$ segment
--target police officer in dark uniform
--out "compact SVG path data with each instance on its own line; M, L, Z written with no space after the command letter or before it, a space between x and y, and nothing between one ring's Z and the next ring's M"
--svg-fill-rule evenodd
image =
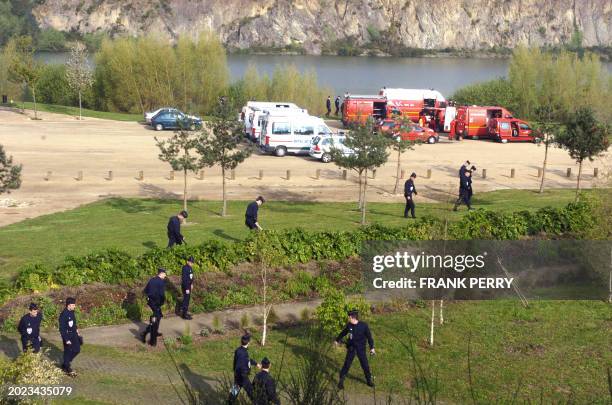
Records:
M269 373L271 362L267 357L264 357L261 362L261 371L254 377L253 384L253 396L254 394L253 403L255 405L268 405L271 403L277 405L281 403L276 391L276 387L274 378Z
M171 217L167 225L168 249L176 244L181 245L186 240L180 232L181 224L188 216L187 211L182 211L175 216Z
M250 203L247 208L245 215L245 224L249 229L254 230L262 230L261 226L258 223L258 210L261 205L266 201L262 196L258 196L255 201Z
M477 168L473 165L469 167L470 163L468 159L462 166L459 171L460 183L459 196L454 205L453 211L457 211L458 207L463 203L468 207L468 211L472 209L471 206L472 186L472 174Z
M233 404L240 392L240 388L244 388L250 400L253 400L253 387L248 377L251 367L253 366L262 367L255 361L249 358L248 347L251 337L247 334L241 337L241 346L236 349L234 353L233 365L234 377L234 385L231 390L229 399L229 403Z
M40 327L42 320L42 315L39 311L37 304L31 303L29 306L29 312L22 317L18 325L17 329L21 336L22 347L25 353L28 349L31 344L34 353L39 353L41 345L40 331Z
M412 218L416 218L415 213L415 204L413 198L413 194L416 195L418 194L415 187L414 181L417 177L416 173L413 172L410 177L405 183L404 190L404 194L406 202L404 213L404 217L408 219L408 213L410 210Z
M328 96L326 102L326 107L327 111L326 116L328 116L329 117L331 113L331 100L330 96Z
M364 372L366 380L368 386L374 387L366 353L366 340L370 348L370 354L373 355L375 354L374 344L369 327L366 322L360 322L358 318L358 311L353 310L348 312L348 323L336 339L335 343L339 344L344 337L348 335L348 339L346 343L347 348L347 352L343 366L340 372L340 377L338 385L339 390L344 388L344 380L356 355Z
M183 296L183 299L181 307L181 317L186 320L191 320L192 316L188 312L190 300L190 297L192 293L193 281L193 270L194 258L189 256L186 263L182 269L181 284L181 288Z
M162 317L163 317L161 308L165 301L165 287L166 269L160 268L157 275L149 280L144 290L145 295L147 296L147 303L152 311L149 324L145 330L141 335L141 339L144 344L146 341L146 335L150 334L149 344L152 346L156 346L157 342L157 337L162 335L159 331L160 322Z
M59 316L59 330L62 338L64 350L62 369L65 373L71 376L76 376L76 374L71 367L71 363L75 357L79 354L82 341L77 325L77 321L75 313L76 303L75 298L70 297L66 299L66 306Z
M335 99L335 115L337 116L339 114L341 101L340 100L340 96L336 96Z

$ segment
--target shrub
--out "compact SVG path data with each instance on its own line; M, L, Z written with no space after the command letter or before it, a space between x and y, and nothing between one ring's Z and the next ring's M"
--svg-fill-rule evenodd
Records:
M320 306L316 309L315 316L322 328L328 335L333 336L337 334L343 329L347 322L347 314L349 310L356 309L360 312L360 318L366 318L370 313L370 307L362 297L355 300L347 300L346 296L343 291L329 287L323 294L323 301Z
M13 361L3 366L0 370L0 382L2 398L6 398L6 392L2 392L10 385L21 385L25 384L34 385L48 385L59 384L62 378L63 373L54 363L41 354L36 354L29 352L22 353ZM36 403L34 399L31 401L26 401L20 400L20 403Z

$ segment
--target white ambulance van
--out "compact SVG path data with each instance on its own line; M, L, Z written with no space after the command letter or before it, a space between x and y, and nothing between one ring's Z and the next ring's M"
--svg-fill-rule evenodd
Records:
M263 116L261 127L261 135L259 139L260 148L266 153L274 154L279 157L285 156L288 153L308 155L314 137L328 135L333 133L321 118L304 114L293 114L285 112L274 111Z

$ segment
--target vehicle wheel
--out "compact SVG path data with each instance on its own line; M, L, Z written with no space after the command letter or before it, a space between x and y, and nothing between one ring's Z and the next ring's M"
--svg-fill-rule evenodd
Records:
M430 136L428 139L428 143L431 144L435 144L436 142L436 138L434 136Z
M508 141L507 139L501 139L501 143L505 144L509 142Z
M160 131L164 129L162 124L156 124L155 129L155 130Z
M321 158L321 160L323 163L327 163L331 162L332 158L330 154L328 153L324 153Z
M196 127L196 125L192 123L190 126L190 130L193 131L195 131Z
M479 136L474 136L470 139L477 140L479 139Z
M277 147L275 151L275 155L278 157L283 157L286 155L287 151L285 147L281 146L282 147Z

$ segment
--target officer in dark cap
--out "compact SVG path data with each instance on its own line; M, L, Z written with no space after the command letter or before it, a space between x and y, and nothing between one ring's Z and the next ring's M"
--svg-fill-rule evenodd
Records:
M262 367L258 363L249 357L248 348L250 342L251 336L247 334L241 337L241 346L236 349L234 353L233 365L234 377L234 384L230 392L229 403L233 404L240 392L241 388L244 388L250 400L253 400L253 387L248 377L252 366Z
M79 354L82 341L77 325L77 321L75 313L76 303L75 298L70 297L66 299L66 306L59 316L59 330L62 338L64 350L62 369L65 373L71 376L76 376L76 374L71 367L71 363L75 357Z
M413 172L410 177L405 183L404 188L404 194L406 202L404 213L404 217L408 219L408 214L410 210L412 218L416 218L415 213L415 204L413 198L413 194L416 195L418 194L415 187L414 181L417 177L416 173Z
M168 245L168 249L176 244L181 245L186 240L180 232L181 224L188 216L188 213L183 210L175 216L172 216L169 220L167 227Z
M190 297L192 293L193 281L193 271L194 257L188 257L186 264L182 267L181 286L183 297L181 308L181 317L187 320L191 320L192 316L188 312L190 300Z
M147 298L147 303L152 311L149 324L141 336L142 343L146 343L146 335L150 334L149 344L152 346L156 346L157 342L157 337L162 335L159 331L160 322L162 317L163 317L161 308L165 301L165 287L166 269L160 268L157 275L149 280L144 290L144 292Z
M253 384L253 405L268 405L271 403L276 405L280 405L280 400L276 391L275 380L269 373L271 362L267 357L264 357L261 362L261 371L254 377Z
M374 387L366 353L366 340L370 348L370 354L373 355L375 354L374 344L369 327L365 322L360 322L359 319L358 311L354 310L348 312L348 323L336 339L335 343L339 344L344 337L349 336L346 344L347 348L347 352L343 366L340 372L340 377L338 385L339 390L344 388L344 381L356 354L364 373L368 387Z
M254 230L262 230L262 229L258 222L258 209L265 201L264 197L258 196L255 201L251 202L247 207L245 215L245 224L249 229Z
M29 306L29 312L22 317L18 325L17 329L21 336L22 347L24 352L28 351L28 346L32 347L34 353L39 353L41 344L40 331L40 327L42 320L42 314L39 310L37 304L31 303Z

